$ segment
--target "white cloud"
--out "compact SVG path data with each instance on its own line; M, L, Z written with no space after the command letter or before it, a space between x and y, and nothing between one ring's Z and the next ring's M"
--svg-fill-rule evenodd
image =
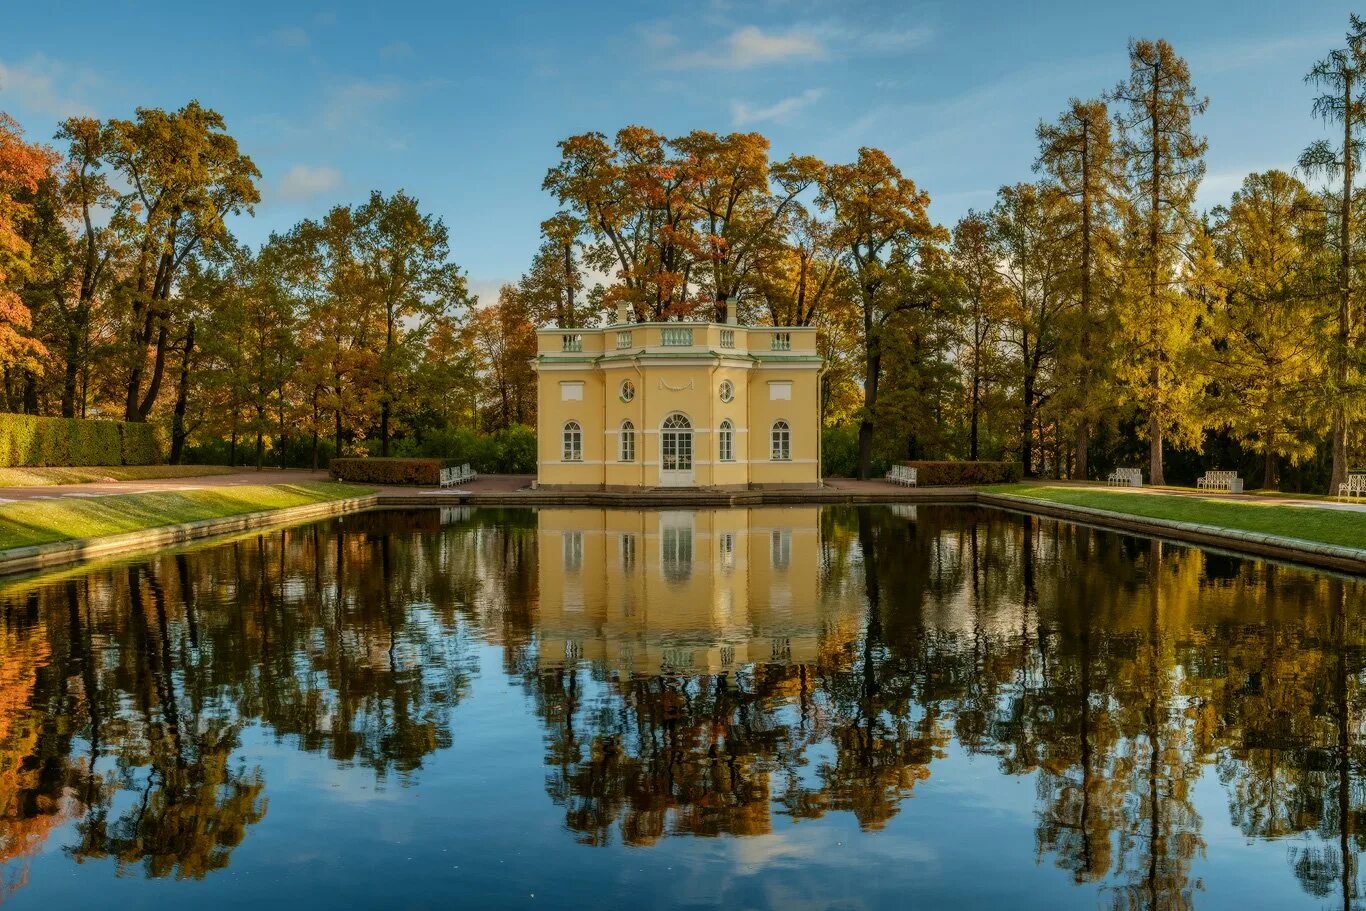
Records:
M9 64L0 59L0 110L12 110L19 106L30 112L60 118L71 116L91 115L95 112L82 98L102 81L91 71L71 66L40 54L35 54L22 63Z
M395 83L358 80L347 84L331 92L322 112L322 125L329 130L355 125L356 121L363 121L376 108L400 96L400 87Z
M679 55L666 62L670 68L684 69L713 67L731 69L743 69L798 60L824 59L828 54L816 34L796 28L785 32L766 32L756 26L744 26L730 33L715 51L703 51Z
M297 164L291 167L278 182L277 191L280 198L288 200L303 200L310 199L336 189L340 185L341 179L340 171L334 167Z
M290 49L306 47L311 43L309 34L303 28L296 26L289 26L276 29L258 39L257 44L282 49Z
M798 111L818 101L824 94L824 90L813 88L794 96L784 98L768 106L756 107L744 102L737 101L732 103L732 115L735 125L741 126L769 121L782 121Z
M380 56L385 59L391 59L408 58L414 56L414 51L412 47L408 42L399 40L388 44L381 48L379 52Z

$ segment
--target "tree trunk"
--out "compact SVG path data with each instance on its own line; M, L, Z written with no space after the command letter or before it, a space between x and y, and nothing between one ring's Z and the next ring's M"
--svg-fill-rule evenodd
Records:
M859 456L858 475L860 479L866 480L870 478L874 437L874 429L873 412L877 402L878 384L880 369L880 341L872 332L871 314L865 316L865 333L867 351L865 369L865 405L859 427Z
M1336 332L1336 355L1333 366L1335 386L1332 413L1332 460L1328 494L1335 494L1346 480L1349 472L1347 439L1348 425L1345 404L1349 374L1348 365L1352 323L1352 208L1354 151L1353 124L1355 113L1352 73L1345 73L1343 97L1344 103L1343 187L1339 218L1339 302Z
M80 336L74 331L67 333L65 357L65 365L61 406L61 413L63 417L72 418L77 415L76 404L79 376Z
M170 464L180 464L187 435L185 424L185 414L187 409L188 389L190 373L190 364L195 344L195 320L189 319L182 351L180 375L178 379L176 399L173 411L171 447L169 457Z
M1163 432L1160 420L1154 415L1149 418L1149 437L1150 485L1165 485L1162 451Z
M390 411L391 406L387 393L381 403L380 426L381 450L381 456L386 457L389 455L389 433Z
M1034 402L1034 377L1031 372L1027 370L1023 383L1023 405L1021 421L1021 431L1022 435L1020 451L1023 475L1027 477L1034 477L1033 464Z
M1089 422L1084 418L1078 423L1075 445L1075 463L1072 475L1076 479L1087 480L1089 476Z

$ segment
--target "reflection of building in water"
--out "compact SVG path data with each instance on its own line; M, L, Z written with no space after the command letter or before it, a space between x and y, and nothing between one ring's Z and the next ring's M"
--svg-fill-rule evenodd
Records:
M818 590L820 555L817 507L708 511L545 510L539 513L540 661L552 665L579 659L603 662L627 673L715 673L752 663L809 663L815 660L822 634L834 625L832 613L848 614L844 628L857 630L860 605L852 601L824 604Z

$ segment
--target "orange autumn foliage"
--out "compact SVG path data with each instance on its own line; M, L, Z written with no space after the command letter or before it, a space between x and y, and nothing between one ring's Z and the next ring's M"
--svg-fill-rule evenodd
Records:
M28 274L30 247L22 232L23 224L31 216L32 206L27 200L57 163L57 157L50 149L24 142L20 126L8 115L0 111L0 364L15 365L34 370L40 369L39 358L47 353L42 343L24 334L32 327L31 313L13 286Z

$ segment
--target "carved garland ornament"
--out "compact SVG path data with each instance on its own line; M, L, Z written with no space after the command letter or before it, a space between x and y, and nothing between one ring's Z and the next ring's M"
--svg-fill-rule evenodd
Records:
M687 383L682 386L674 387L661 378L659 380L659 389L674 392L680 392L692 390L694 386L693 380L690 379Z

